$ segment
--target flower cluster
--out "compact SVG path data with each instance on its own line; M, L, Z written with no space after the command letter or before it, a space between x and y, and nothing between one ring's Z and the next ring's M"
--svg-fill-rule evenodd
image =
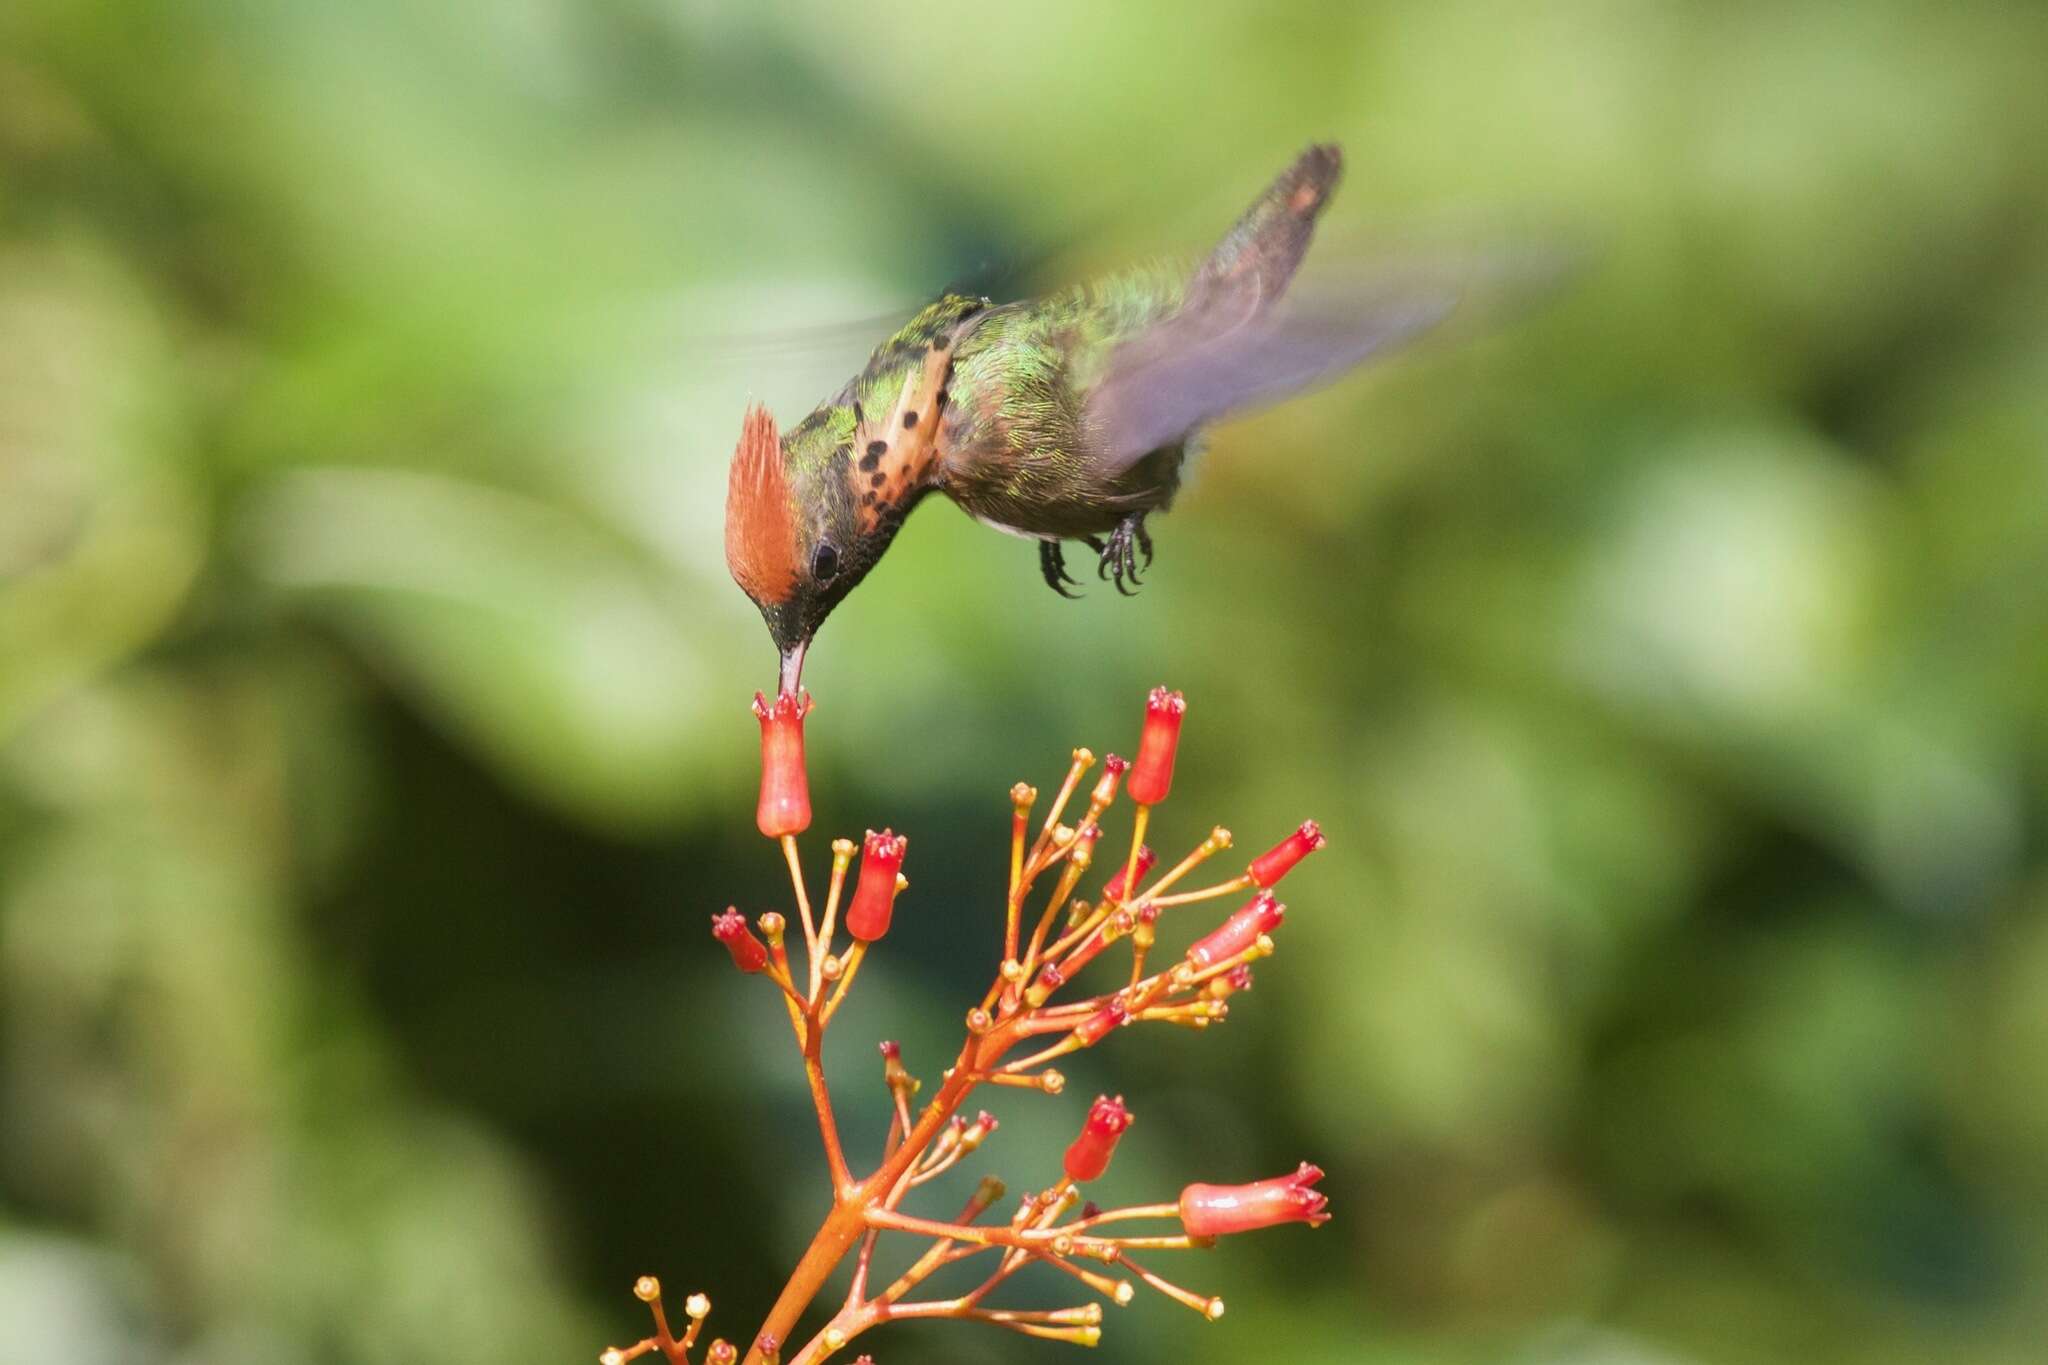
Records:
M1154 807L1169 796L1186 700L1162 687L1150 693L1134 761L1107 756L1077 819L1066 819L1096 758L1078 748L1042 822L1032 829L1039 792L1023 783L1011 789L1011 842L1001 963L984 996L966 1014L966 1038L929 1102L913 1107L920 1086L894 1041L879 1045L893 1117L877 1165L857 1175L842 1144L822 1060L822 1041L871 948L891 931L909 840L888 829L866 832L852 896L844 896L857 845L836 840L824 899L815 912L795 841L811 821L803 742L808 694L754 700L763 738L758 828L779 843L789 870L805 960L793 962L786 917L770 911L749 922L736 908L712 916L712 931L742 973L766 977L782 994L812 1096L835 1199L825 1219L745 1353L721 1338L706 1346L706 1365L778 1365L798 1323L838 1266L852 1258L852 1280L842 1303L808 1341L788 1352L789 1365L817 1365L875 1326L898 1320L945 1318L979 1321L1029 1336L1093 1345L1100 1338L1101 1302L1031 1311L991 1306L990 1295L1028 1263L1050 1264L1113 1305L1131 1301L1136 1281L1214 1320L1224 1302L1164 1279L1133 1256L1210 1246L1217 1237L1297 1221L1314 1227L1328 1220L1316 1166L1246 1185L1187 1184L1176 1201L1101 1210L1081 1189L1102 1176L1134 1115L1120 1096L1094 1100L1051 1185L1026 1195L1007 1218L981 1221L1006 1193L1002 1181L985 1177L951 1220L904 1212L906 1198L977 1151L998 1127L986 1111L967 1118L964 1104L983 1085L1061 1094L1065 1080L1050 1063L1142 1022L1204 1029L1228 1017L1230 997L1252 985L1252 962L1271 953L1285 910L1271 889L1325 840L1314 822L1305 822L1233 877L1193 890L1175 889L1233 841L1219 826L1161 875L1144 840ZM601 1355L602 1365L620 1365L657 1350L673 1365L687 1365L710 1305L701 1293L687 1298L683 1335L672 1332L657 1280L644 1276L634 1290L653 1312L654 1334ZM1148 971L1166 915L1246 891L1251 897L1177 956ZM1075 895L1091 871L1118 788L1136 806L1130 840L1093 901ZM1057 1004L1055 999L1105 952L1128 941L1131 961L1110 990ZM924 1240L923 1254L886 1285L871 1276L875 1247L884 1234ZM948 1297L913 1294L953 1264L985 1259L983 1279ZM1128 1232L1122 1224L1164 1223L1158 1231ZM849 946L837 951L841 903Z

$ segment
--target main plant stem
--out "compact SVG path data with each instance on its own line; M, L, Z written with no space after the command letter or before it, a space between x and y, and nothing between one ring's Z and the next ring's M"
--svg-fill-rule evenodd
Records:
M1000 1027L985 1035L967 1041L943 1086L921 1115L908 1137L875 1172L859 1183L840 1187L833 1205L750 1345L742 1365L763 1365L762 1340L770 1337L787 1346L790 1333L830 1277L868 1229L867 1210L886 1195L973 1090L982 1073L999 1061L1016 1040L1013 1029Z

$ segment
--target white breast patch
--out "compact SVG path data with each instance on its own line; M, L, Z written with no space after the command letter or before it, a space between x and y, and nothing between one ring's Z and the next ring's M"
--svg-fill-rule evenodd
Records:
M986 526L1009 535L1024 539L1036 541L1053 540L1057 538L1023 530L977 514L970 513L973 519Z

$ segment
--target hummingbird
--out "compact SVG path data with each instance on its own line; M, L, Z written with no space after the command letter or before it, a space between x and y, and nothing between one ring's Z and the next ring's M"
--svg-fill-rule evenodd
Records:
M748 410L729 471L725 551L732 576L760 610L780 657L781 691L796 692L806 649L828 615L877 564L914 508L936 492L995 529L1037 542L1040 574L1054 592L1073 597L1064 546L1077 541L1096 557L1098 574L1128 596L1154 558L1146 518L1170 508L1204 428L1224 417L1301 392L1436 325L1456 304L1454 289L1424 280L1347 298L1295 301L1287 293L1343 167L1336 145L1312 145L1279 174L1196 269L1142 266L1038 297L1000 304L956 292L942 295L875 349L863 370L784 435L763 406Z

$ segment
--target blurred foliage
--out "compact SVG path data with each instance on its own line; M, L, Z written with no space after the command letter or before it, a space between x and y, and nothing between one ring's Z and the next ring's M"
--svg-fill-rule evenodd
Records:
M1024 548L939 507L923 514L812 654L818 833L909 827L915 887L839 1038L854 1139L880 1133L881 1100L855 1083L885 1032L934 1071L991 951L1008 783L1052 780L1070 744L1128 745L1143 687L1168 677L1194 702L1167 845L1225 821L1249 844L1316 814L1336 842L1296 876L1284 949L1225 1031L1109 1045L1072 1068L1067 1100L1008 1103L986 1165L1041 1182L1088 1094L1119 1088L1141 1115L1108 1197L1324 1163L1339 1222L1220 1248L1188 1275L1233 1304L1215 1327L1153 1301L1114 1316L1102 1353L1115 1361L2031 1362L2048 1322L2048 318L2048 13L2024 4L1101 6L727 6L641 0L15 1L0 12L0 1336L7 1359L136 1363L582 1359L639 1327L633 1274L710 1291L727 1334L747 1333L818 1216L815 1139L773 1000L734 977L703 932L707 911L786 895L752 828L750 691L772 677L771 648L720 559L723 465L750 397L797 416L855 366L889 314L952 279L1053 280L1155 251L1197 249L1303 141L1336 136L1351 156L1327 249L1385 230L1583 243L1589 267L1547 307L1219 432L1140 600L1056 601ZM935 1326L876 1338L882 1360L1051 1359L1063 1348Z

